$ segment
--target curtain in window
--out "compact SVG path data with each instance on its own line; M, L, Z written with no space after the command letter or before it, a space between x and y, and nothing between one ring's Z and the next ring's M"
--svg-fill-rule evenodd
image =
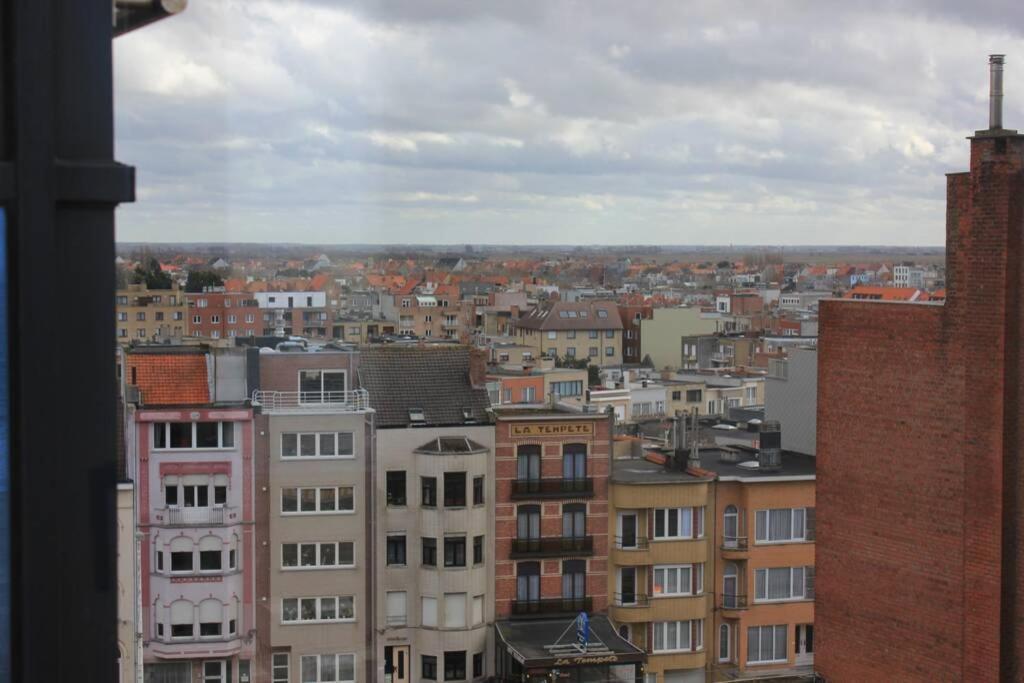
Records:
M791 597L790 568L771 568L766 570L768 575L767 584L767 595L768 599L783 599Z
M788 509L778 509L770 511L769 540L786 540L792 538L792 510Z
M766 627L762 630L774 630L774 647L772 657L775 660L787 660L787 644L786 640L787 628L785 625L778 625L773 627Z
M517 520L517 530L518 538L523 539L535 539L540 538L540 507L535 505L521 506L518 511Z

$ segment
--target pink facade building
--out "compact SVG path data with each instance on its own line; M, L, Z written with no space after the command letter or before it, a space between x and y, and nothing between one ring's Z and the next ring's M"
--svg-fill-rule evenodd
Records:
M136 484L138 523L137 544L141 606L142 660L145 680L160 683L192 680L207 683L251 682L252 659L256 650L255 591L256 563L254 537L254 413L246 403L246 352L239 349L213 351L200 347L143 347L126 350L122 363L127 408L126 439L128 468Z

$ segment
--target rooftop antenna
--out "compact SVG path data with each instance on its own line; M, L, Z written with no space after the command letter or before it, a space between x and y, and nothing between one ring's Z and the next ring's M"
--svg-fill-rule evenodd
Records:
M992 54L989 56L990 76L990 96L989 129L994 130L1002 129L1003 67L1004 69L1004 54Z

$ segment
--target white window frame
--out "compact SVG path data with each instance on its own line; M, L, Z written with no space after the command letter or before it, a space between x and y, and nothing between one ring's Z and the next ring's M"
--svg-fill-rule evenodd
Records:
M652 568L651 581L651 597L655 599L664 598L700 595L704 594L704 563L693 563L691 564L656 565ZM667 578L669 573L675 573L677 592L672 593L666 592L656 593L655 588L657 581L656 575L659 571L665 573L662 582L663 586L668 584ZM685 590L682 589L683 585L681 578L683 570L687 571L688 579L685 586ZM693 590L695 575L698 591Z
M763 545L812 542L806 538L807 527L806 522L807 516L806 512L808 508L801 507L799 508L781 508L761 509L755 510L755 545ZM790 511L790 537L777 539L770 539L771 521L771 512ZM764 532L764 537L760 533L762 528ZM763 518L764 522L760 523Z
M320 460L355 459L355 433L351 431L326 431L324 432L283 432L280 436L279 459L287 461L296 460L309 460L313 459ZM321 435L335 434L335 455L324 455L320 454L321 440ZM315 453L311 455L303 455L301 451L302 436L314 436ZM343 454L338 452L341 434L348 434L352 445L351 453ZM296 440L296 455L285 455L284 442L287 436L294 436Z
M747 631L747 659L746 663L749 665L760 665L785 663L789 661L788 654L788 623L781 625L770 625L748 626ZM778 634L780 629L786 645L786 657L782 659L758 659L754 660L749 658L749 644L751 641L751 631L757 630L758 655L760 656L760 630L765 628L772 629L773 635L773 643L772 652L774 657L774 649L775 639Z
M280 567L282 571L303 571L329 569L351 569L356 567L355 560L355 541L314 542L298 541L296 542L282 543L280 547L281 555ZM301 565L301 558L302 546L316 545L316 565ZM321 564L321 546L335 545L335 555L336 563L332 565ZM284 548L291 545L296 546L296 556L298 564L294 566L284 565ZM352 561L349 565L340 563L340 546L347 543L352 546Z
M299 596L280 599L280 624L286 626L312 624L345 623L354 623L356 619L355 597L350 595L340 595L336 596ZM302 619L302 600L315 600L317 619ZM335 618L321 618L322 600L334 600ZM296 601L296 619L292 620L285 619L285 603L292 600ZM341 617L341 604L344 599L351 601L351 617Z
M272 683L290 683L290 654L287 652L274 652L272 655L272 666L271 671ZM279 671L283 667L283 672ZM283 665L281 662L283 657Z
M808 566L803 566L791 567L763 567L755 569L755 603L770 603L803 601L809 599L806 594ZM789 593L786 597L774 598L767 597L769 584L768 577L770 571L788 571L788 583ZM762 594L766 597L758 597Z
M300 683L307 683L302 677L303 673L302 660L313 658L316 663L316 683L355 683L357 676L357 655L353 653L325 653L323 654L301 655L300 658L300 672L299 670ZM329 681L320 677L322 676L321 668L322 658L331 656L335 656L335 670L340 677L340 660L342 657L351 658L352 664L353 678L348 679L336 678Z
M334 486L296 486L282 487L280 491L280 515L285 516L320 515L343 514L347 515L355 514L356 503L355 502L355 486L351 486L336 485ZM340 504L341 497L339 493L341 489L351 489L352 493L352 509L340 510L342 509L326 510L321 510L320 495L321 489L329 489L331 488L335 489L335 498L336 504ZM302 490L312 489L316 490L317 510L313 511L305 511L301 510L301 506ZM286 489L296 489L297 511L285 511L283 507L283 494Z
M653 542L683 540L692 540L704 538L704 518L705 510L704 506L695 506L691 507L671 508L653 508L653 514L655 518L655 523L652 530L651 538ZM674 513L676 517L677 529L677 535L669 535L669 518ZM657 518L660 512L664 517L664 535L657 535ZM682 511L689 511L689 535L683 535L685 516ZM696 534L698 515L700 519L699 529L701 534Z
M667 653L698 652L703 649L703 619L653 622L652 627L652 653L660 654ZM669 623L674 623L676 628L674 647L669 647L668 639L668 627ZM686 647L681 647L682 641L681 634L686 632L688 643ZM662 647L658 647L660 639ZM659 639L659 629L661 633Z

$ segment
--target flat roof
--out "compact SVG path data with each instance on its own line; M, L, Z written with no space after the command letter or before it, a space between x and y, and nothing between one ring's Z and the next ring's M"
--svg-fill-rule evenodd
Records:
M634 484L692 483L699 483L708 481L711 477L703 477L691 474L686 471L672 468L640 458L613 459L611 480L615 483Z

